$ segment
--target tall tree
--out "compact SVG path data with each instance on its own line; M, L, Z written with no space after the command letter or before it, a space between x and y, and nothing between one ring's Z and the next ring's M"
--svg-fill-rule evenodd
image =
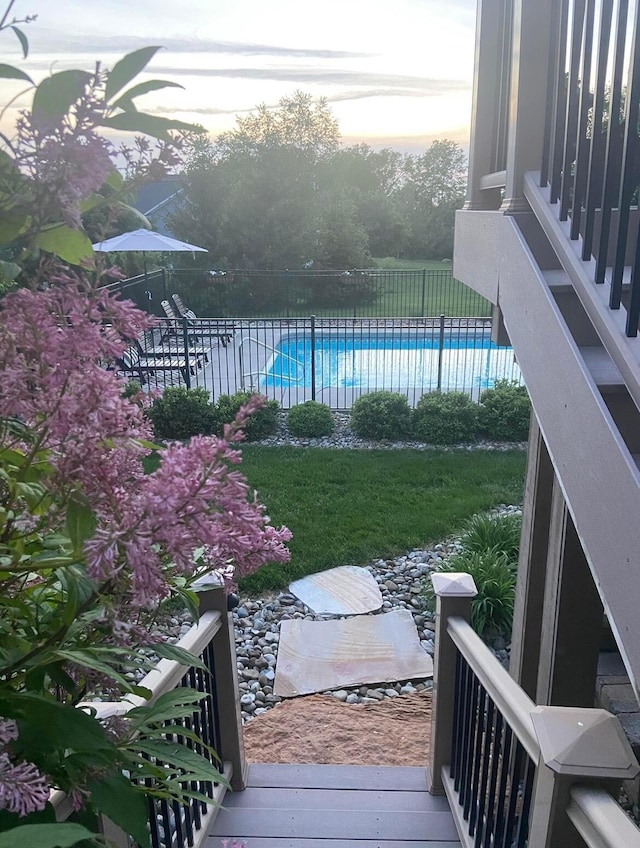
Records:
M421 156L407 156L405 162L406 182L402 190L402 195L406 218L411 228L411 234L407 250L408 255L416 257L440 258L452 256L455 210L461 207L465 197L466 179L466 161L463 151L455 142L446 139L435 141Z
M289 147L301 152L315 162L327 159L337 150L340 136L337 122L324 98L314 102L310 94L297 90L292 96L281 98L276 110L264 104L259 105L254 113L246 117L238 117L235 128L219 137L216 144L216 153L223 158L235 153L258 153L266 149Z

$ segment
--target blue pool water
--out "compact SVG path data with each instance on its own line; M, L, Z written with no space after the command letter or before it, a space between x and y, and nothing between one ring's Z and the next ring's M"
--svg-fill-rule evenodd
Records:
M460 390L491 387L497 379L520 379L520 372L514 360L512 347L496 347L490 338L490 329L458 331L444 333L442 348L438 331L399 333L322 333L315 336L315 383L317 387L358 388L418 388L427 391L437 388ZM261 384L265 388L306 388L312 386L311 338L306 334L282 336L264 371Z

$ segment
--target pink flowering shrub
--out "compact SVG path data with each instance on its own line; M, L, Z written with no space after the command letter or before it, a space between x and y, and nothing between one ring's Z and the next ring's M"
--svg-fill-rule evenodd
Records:
M162 172L176 157L169 129L196 129L140 112L132 102L150 83L124 90L158 48L146 48L121 59L111 71L65 71L46 78L35 90L32 109L21 116L13 144L0 154L0 204L3 220L0 248L15 262L0 261L0 292L18 278L20 287L0 298L0 694L0 831L18 844L31 844L29 827L38 827L37 844L43 848L91 839L92 833L80 824L54 822L48 802L50 787L64 789L76 810L107 815L144 847L149 844L146 794L177 800L199 797L193 786L221 778L217 770L191 747L177 745L170 724L180 722L181 736L199 743L186 723L204 696L187 688L160 696L151 707L136 707L114 728L76 705L97 689L114 699L132 692L144 695L127 677L127 669L148 667L149 627L163 598L182 598L193 607L197 597L188 588L197 577L213 571L227 588L268 561L286 561L289 530L273 526L239 470L242 427L263 401L254 397L225 429L224 438L196 437L187 444L153 445L143 399L126 397L125 382L107 366L151 320L129 303L112 298L89 280L102 278L81 223L84 206L97 207L124 183L113 164L114 150L96 131L103 126L153 133L162 140L154 151L144 138L126 151L126 173L135 177ZM158 453L157 469L147 474L143 460L152 450ZM2 75L30 81L20 69L4 67ZM9 5L0 27L22 33L8 17ZM154 652L163 656L163 644L154 644Z

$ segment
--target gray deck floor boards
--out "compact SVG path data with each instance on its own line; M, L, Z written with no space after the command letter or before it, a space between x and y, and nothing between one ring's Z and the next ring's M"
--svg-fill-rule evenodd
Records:
M311 765L255 765L250 766L248 787L243 792L228 794L216 819L208 841L208 848L217 848L222 838L246 840L250 848L280 848L375 848L459 848L460 844L446 799L428 795L424 768Z

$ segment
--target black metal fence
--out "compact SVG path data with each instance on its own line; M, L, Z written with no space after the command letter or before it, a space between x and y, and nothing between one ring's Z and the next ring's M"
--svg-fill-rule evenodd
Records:
M386 390L405 394L413 406L423 394L435 390L464 392L475 399L498 379L521 379L511 348L495 346L491 340L491 320L486 318L320 318L313 316L305 318L255 319L159 319L157 327L134 342L117 364L119 371L142 383L146 389L161 389L169 385L204 386L214 398L239 391L256 391L276 400L285 409L307 400L319 400L334 409L349 409L356 398L371 391Z
M235 318L265 317L291 318L315 315L325 317L395 317L480 316L485 317L491 315L491 304L471 289L454 279L450 270L399 270L365 269L321 271L261 271L235 270L225 271L161 269L150 273L111 284L110 289L131 299L140 307L158 316L165 315L160 303L174 293L180 295L186 306L202 317Z

